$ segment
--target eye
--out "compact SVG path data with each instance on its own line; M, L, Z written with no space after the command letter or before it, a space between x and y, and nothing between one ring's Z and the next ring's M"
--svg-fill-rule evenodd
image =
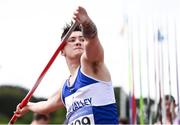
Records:
M84 42L86 40L83 38L84 37L80 38L79 39L80 42Z
M75 39L72 38L67 41L69 42L75 42Z

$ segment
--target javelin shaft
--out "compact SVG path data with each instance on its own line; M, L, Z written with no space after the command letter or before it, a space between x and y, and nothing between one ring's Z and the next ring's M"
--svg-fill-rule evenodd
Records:
M142 66L141 61L142 61L141 57L142 53L141 55L142 52L141 49L142 51L141 47L140 32L140 26L138 22L139 29L138 27L139 30L138 31L139 35L138 33L138 42L139 40L138 46L139 50L138 53L138 57L139 63L138 61L139 69L139 81L140 85L139 83L140 87L140 97L139 102L140 114L139 118L140 122L139 120L140 124L144 124L144 116L143 112L144 112L143 108L144 104L143 97L142 88L143 90L142 85L142 74L141 69L142 71Z
M177 41L177 35L176 37L177 33L176 29L177 31L176 26L176 19L174 23L175 27L174 25L175 39L175 52L176 66L176 81L177 87L176 85L177 91L177 100L178 108L177 106L178 110L179 113L180 109L180 105L179 94L179 73L178 68L179 70L178 63L178 49L177 51L178 47L177 44L178 46Z
M28 93L25 98L21 101L20 106L20 108L22 108L27 105L27 104L32 96L34 92L44 77L46 73L56 58L59 53L64 47L66 43L67 39L68 39L72 32L78 24L78 22L75 22L71 27L67 33L66 34L61 41L61 43L51 58L43 70L35 83L33 87ZM10 125L14 124L17 118L15 114L14 114L10 121L9 120L9 125Z

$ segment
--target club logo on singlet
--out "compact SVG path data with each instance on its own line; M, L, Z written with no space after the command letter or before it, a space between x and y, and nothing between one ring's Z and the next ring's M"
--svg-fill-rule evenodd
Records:
M76 101L75 100L69 108L68 110L69 114L71 112L73 112L85 106L90 105L91 105L92 99L93 98L87 98L82 100Z

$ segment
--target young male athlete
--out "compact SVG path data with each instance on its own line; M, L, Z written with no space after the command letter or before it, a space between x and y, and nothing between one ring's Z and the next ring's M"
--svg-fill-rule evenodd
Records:
M75 124L118 124L118 117L113 87L111 81L111 77L109 72L104 62L104 53L103 48L98 37L97 30L95 25L88 15L86 11L83 7L78 7L75 11L73 16L74 20L78 22L80 25L76 27L72 33L67 41L66 45L61 53L65 58L71 75L69 77L64 84L61 94L57 92L50 98L46 101L39 102L35 103L30 102L21 110L18 105L15 113L17 117L21 116L29 110L38 113L47 113L52 112L64 106L66 107L67 111L67 116L66 123L74 125ZM64 36L71 26L72 25L68 25L64 28L64 32L62 34L62 38Z

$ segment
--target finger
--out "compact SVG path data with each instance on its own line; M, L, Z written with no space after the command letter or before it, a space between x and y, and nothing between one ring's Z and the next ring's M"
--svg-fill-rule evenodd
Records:
M76 15L80 12L77 10L76 10L74 11L74 15Z
M21 111L14 111L14 114L21 114Z
M77 15L76 17L74 14L73 19L79 23L80 23L80 21L77 17Z
M21 112L17 111L14 111L15 116L18 117L22 117L23 115L24 114L20 111Z
M16 108L16 110L20 110L21 108L20 109L20 104L18 104Z
M16 111L14 111L15 116L19 117L20 113Z
M20 114L15 114L15 116L19 118L20 117L22 117L22 115Z

